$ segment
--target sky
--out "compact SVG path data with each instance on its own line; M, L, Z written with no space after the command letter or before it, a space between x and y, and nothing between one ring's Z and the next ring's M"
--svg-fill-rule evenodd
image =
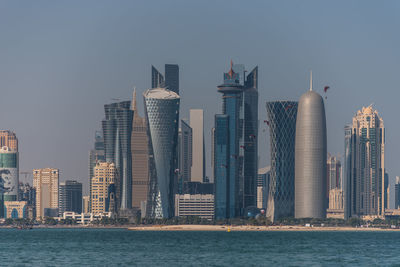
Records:
M100 130L104 113L103 106L114 99L131 100L133 87L137 88L139 113L143 115L142 93L151 86L151 64L163 72L165 63L180 64L181 118L189 119L189 108L203 108L205 112L205 128L207 167L207 175L211 175L210 158L211 127L214 123L214 115L221 112L222 99L215 86L222 84L223 72L228 71L230 61L245 65L247 71L259 66L259 117L262 122L266 117L265 102L275 100L297 100L309 87L309 71L313 71L313 89L323 95L323 86L330 86L325 104L328 130L328 149L329 153L344 156L344 127L361 107L373 104L383 118L386 130L385 160L392 186L396 175L400 175L398 160L400 124L398 117L400 54L399 15L400 1L310 1L206 1L101 1L5 1L0 1L0 128L15 131L19 140L20 171L30 171L35 168L51 167L60 169L60 180L74 179L83 182L86 193L88 186L88 152L93 146L95 130ZM260 168L269 164L269 134L262 124L259 135Z

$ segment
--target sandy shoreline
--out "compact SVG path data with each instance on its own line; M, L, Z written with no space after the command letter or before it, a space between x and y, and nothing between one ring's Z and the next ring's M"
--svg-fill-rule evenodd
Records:
M294 226L238 226L216 225L153 225L151 226L145 226L129 227L128 230L139 231L226 231L224 232L231 231L231 232L238 231L385 231L400 231L400 229L390 229L359 227L316 227Z

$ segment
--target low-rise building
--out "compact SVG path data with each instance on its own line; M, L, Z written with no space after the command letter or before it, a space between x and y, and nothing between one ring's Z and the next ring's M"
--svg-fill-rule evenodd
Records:
M214 194L193 194L195 195L187 194L175 194L175 216L199 216L199 217L211 220L214 218Z
M5 201L4 204L4 214L5 218L10 218L14 219L21 218L26 218L28 217L27 210L27 202L25 201Z
M84 225L92 223L93 221L100 220L104 217L110 218L112 217L112 213L111 212L97 213L99 214L89 213L82 213L68 212L64 212L62 217L59 219L71 219L76 220L77 224L81 224Z

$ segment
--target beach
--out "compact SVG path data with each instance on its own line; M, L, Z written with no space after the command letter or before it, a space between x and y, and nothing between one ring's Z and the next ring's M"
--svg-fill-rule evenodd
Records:
M383 228L363 227L351 227L347 226L343 227L322 227L290 226L258 226L244 225L240 226L218 225L152 225L148 226L141 226L129 227L128 230L139 231L227 231L225 232L232 231L230 232L239 231L386 231L400 231L400 229Z

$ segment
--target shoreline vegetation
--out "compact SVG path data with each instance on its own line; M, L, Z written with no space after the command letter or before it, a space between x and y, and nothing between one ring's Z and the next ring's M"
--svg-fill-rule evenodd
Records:
M359 218L352 218L348 220L338 219L315 219L307 218L301 219L289 218L285 218L273 223L268 220L264 217L252 218L238 218L222 220L207 220L192 215L187 217L176 217L168 219L160 219L136 218L133 222L123 218L103 218L84 225L78 224L76 220L68 219L63 219L45 218L41 220L27 219L6 219L0 224L0 228L35 229L44 229L49 228L60 229L64 228L69 229L124 229L136 231L240 231L400 231L400 219L385 220L377 218L371 221L366 221Z

